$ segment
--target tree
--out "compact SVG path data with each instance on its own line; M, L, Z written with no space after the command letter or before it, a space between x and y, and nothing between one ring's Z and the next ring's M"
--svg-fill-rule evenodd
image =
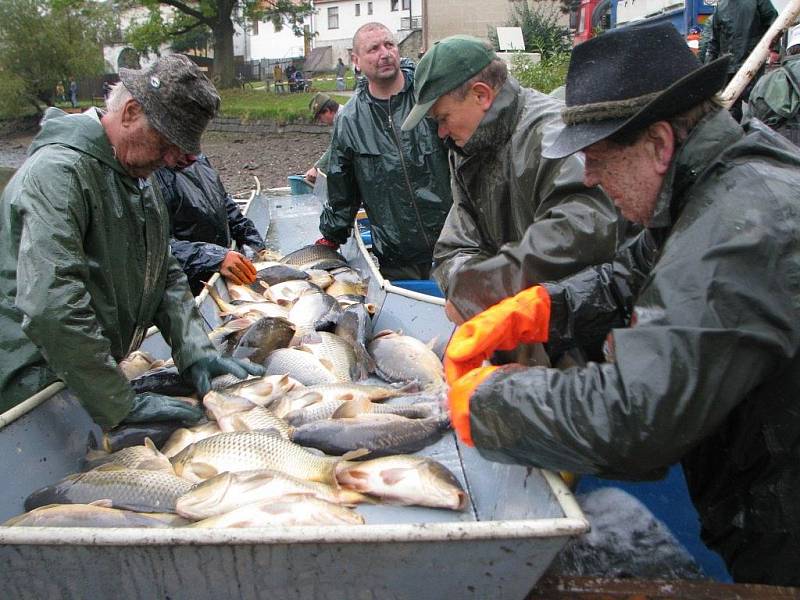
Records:
M312 11L311 0L197 0L191 3L180 0L142 0L141 4L150 9L150 20L129 29L127 38L133 47L142 52L158 51L160 44L179 39L178 45L187 43L187 35L193 32L211 32L214 50L214 69L217 85L222 88L237 86L234 69L233 50L234 23L242 24L246 21L270 21L277 31L285 25L290 26L297 35L302 35L302 19ZM160 10L163 6L172 7L177 11L175 15L165 19ZM189 44L196 43L197 37L192 38Z
M577 12L577 11L581 4L581 0L560 0L560 9L562 13L567 14Z
M34 106L40 114L44 106L52 104L55 86L59 80L66 82L68 77L81 77L103 74L102 41L111 28L111 15L106 5L92 0L1 0L0 5L0 85L0 90L14 90L23 102Z
M572 47L569 29L558 23L558 11L554 7L537 5L533 9L527 1L513 3L514 7L509 21L505 26L520 27L527 51L540 53L542 60L558 54L570 52ZM495 48L499 47L495 28L489 28L489 37Z

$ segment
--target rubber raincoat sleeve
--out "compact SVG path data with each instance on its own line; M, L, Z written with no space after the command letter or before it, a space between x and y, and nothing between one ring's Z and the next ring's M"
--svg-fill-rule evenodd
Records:
M329 146L316 162L314 166L319 170L327 174L329 169L330 155L331 150Z
M196 282L206 280L219 270L224 259L230 249L213 243L184 241L172 238L169 243L171 251L189 281Z
M351 231L352 225L361 203L361 195L355 175L354 160L354 151L343 142L341 131L343 119L337 119L334 124L334 130L331 141L327 177L328 201L323 208L320 218L320 233L327 239L340 244L346 243Z
M583 164L579 157L571 156L561 160L542 160L532 187L539 197L530 199L538 204L534 218L519 242L505 244L494 254L490 242L484 240L465 193L457 182L453 183L454 203L436 245L434 278L463 317L469 318L502 300L534 285L564 278L590 265L609 261L624 235L620 218L612 204L598 188L587 188L582 184Z
M751 220L744 213L734 226L720 227L720 214L711 210L681 233L681 240L671 247L668 240L635 306L635 327L612 331L615 362L565 370L513 367L501 368L478 387L470 399L471 429L474 442L486 458L617 478L647 478L659 476L703 439L714 433L734 408L760 384L781 372L792 360L800 343L796 297L799 271L794 262L775 259L795 253L795 235L782 223Z
M16 201L22 221L18 259L16 306L23 314L22 329L42 353L51 369L70 388L93 419L102 426L115 426L127 415L132 405L134 393L111 354L110 342L104 335L94 310L86 284L89 279L88 261L82 245L83 234L92 225L76 181L66 173L63 177L53 176L46 185L27 185Z
M225 196L225 206L228 217L228 222L231 238L236 241L240 249L243 245L247 245L256 250L261 250L265 248L264 240L258 232L254 224L250 219L243 215L239 208L228 193Z

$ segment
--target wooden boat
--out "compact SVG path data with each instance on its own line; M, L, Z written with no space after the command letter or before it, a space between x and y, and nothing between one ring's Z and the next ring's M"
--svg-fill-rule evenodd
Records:
M0 528L0 598L235 598L329 599L362 598L408 599L433 598L523 599L570 537L587 531L588 524L570 491L558 476L546 471L488 462L450 435L421 452L442 462L455 473L471 496L470 508L462 513L432 509L378 505L359 508L368 523L362 526L306 527L215 530L185 529ZM57 383L0 416L0 441L5 485L0 488L0 522L22 511L23 499L32 491L77 470L90 438L101 433L72 395ZM360 239L354 237L342 251L369 279L368 301L376 304L375 329L400 329L423 340L435 339L440 353L453 330L443 314L443 299L401 288L383 279L371 265ZM258 195L249 200L246 212L273 248L286 252L316 240L320 203L314 196ZM198 297L198 307L209 328L221 322L214 303L204 294ZM159 334L152 332L142 347L158 357L167 357L170 351ZM225 285L215 276L211 283L225 296Z

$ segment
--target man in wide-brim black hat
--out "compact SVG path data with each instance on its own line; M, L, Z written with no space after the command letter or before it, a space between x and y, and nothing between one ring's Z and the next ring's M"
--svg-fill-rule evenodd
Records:
M668 25L616 29L576 47L568 71L563 129L546 145L545 155L559 157L583 150L586 157L584 184L601 185L628 218L646 226L645 235L619 253L613 263L595 266L567 279L531 288L480 313L455 332L446 353L450 416L458 435L490 459L622 479L660 478L669 466L680 460L701 521L703 541L722 556L736 581L800 586L800 356L800 157L795 147L756 120L742 127L715 100L726 76L727 56L701 67L675 29ZM561 348L605 338L606 361L564 371L541 368L481 366L494 350L542 340Z

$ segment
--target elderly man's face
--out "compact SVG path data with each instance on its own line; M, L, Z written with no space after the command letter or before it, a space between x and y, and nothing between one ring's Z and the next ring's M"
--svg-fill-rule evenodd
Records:
M608 140L603 140L584 149L585 161L584 185L588 187L600 185L612 200L626 219L635 223L648 225L653 216L658 196L663 180L663 169L659 169L651 141L645 133L637 142L629 146L621 145Z
M443 139L450 137L456 146L463 147L472 136L485 116L485 109L470 90L466 97L461 99L454 95L448 94L441 97L434 103L429 113L438 124L437 132L439 137Z
M361 33L353 55L355 65L359 68L364 76L371 81L391 81L398 76L400 62L399 51L392 35L388 30L378 28L370 30Z
M318 118L317 116L317 121L328 126L332 125L336 114L336 112L330 109L325 109L319 113Z
M116 158L131 176L145 178L157 169L163 166L174 167L190 163L186 155L175 145L170 142L149 124L143 112L139 111L127 124L121 137L115 145Z

